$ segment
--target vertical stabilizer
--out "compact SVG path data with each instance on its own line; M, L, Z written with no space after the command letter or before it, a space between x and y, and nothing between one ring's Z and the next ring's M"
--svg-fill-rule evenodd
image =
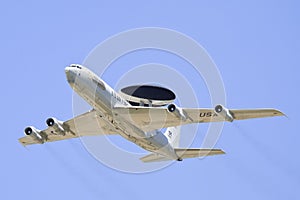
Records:
M175 148L179 147L180 135L180 127L178 126L174 127L171 127L167 128L165 133L163 134L168 138L169 142L173 148Z

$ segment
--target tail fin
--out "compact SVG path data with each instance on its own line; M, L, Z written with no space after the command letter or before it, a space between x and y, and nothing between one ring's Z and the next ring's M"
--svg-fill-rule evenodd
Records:
M174 127L171 127L167 128L165 133L163 134L168 138L169 142L173 148L175 148L179 147L180 135L180 127L178 126Z

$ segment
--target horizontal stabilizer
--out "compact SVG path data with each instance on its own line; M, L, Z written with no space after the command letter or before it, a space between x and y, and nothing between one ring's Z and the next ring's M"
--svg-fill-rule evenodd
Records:
M178 149L174 149L179 158L177 159L180 160L187 158L191 158L208 156L224 154L226 153L223 150L219 149L184 149L176 148ZM155 162L164 161L175 160L172 158L166 157L157 153L152 153L148 155L141 158L140 159L141 161L146 162Z
M214 155L225 154L225 152L223 150L219 149L194 149L196 148L190 149L182 149L176 148L178 149L175 149L176 154L182 159L187 158L192 158L199 157L210 156Z
M154 162L167 161L172 160L174 159L170 158L164 156L157 153L153 153L149 154L139 159L144 162Z

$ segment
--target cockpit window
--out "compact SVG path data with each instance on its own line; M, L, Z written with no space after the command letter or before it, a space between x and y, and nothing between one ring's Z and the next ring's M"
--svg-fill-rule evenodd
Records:
M72 65L69 67L75 67L79 69L81 69L83 68L78 65Z

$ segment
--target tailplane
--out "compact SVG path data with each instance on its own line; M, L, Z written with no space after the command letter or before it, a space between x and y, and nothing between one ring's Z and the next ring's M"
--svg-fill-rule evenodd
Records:
M180 161L186 158L192 158L210 156L224 154L226 153L223 150L219 149L186 149L176 148L178 149L174 149L176 153L179 157L177 160ZM166 157L162 155L156 153L152 153L140 158L141 161L146 162L150 162L169 161L174 159L172 158Z

